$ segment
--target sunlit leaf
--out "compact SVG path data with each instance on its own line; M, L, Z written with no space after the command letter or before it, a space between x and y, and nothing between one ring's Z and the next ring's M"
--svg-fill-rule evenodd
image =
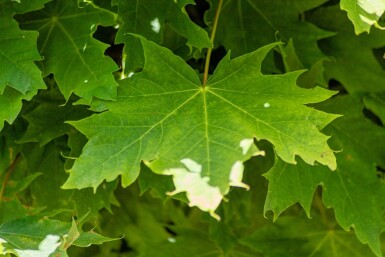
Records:
M309 165L318 162L328 166L334 170L336 166L333 151L326 145L328 137L317 131L336 117L304 106L304 104L318 102L328 98L334 93L320 88L308 90L297 87L295 83L299 72L282 75L262 75L259 71L263 58L274 45L268 46L233 60L226 55L204 89L196 73L168 50L141 38L145 54L146 62L143 72L121 81L118 102L105 103L108 111L77 122L71 122L75 127L88 137L89 141L72 169L64 188L73 188L96 187L104 180L111 181L121 174L123 186L128 186L138 177L141 161L145 161L150 168L157 173L173 176L175 188L173 193L186 192L191 206L197 206L203 210L213 212L217 207L231 186L248 187L242 183L243 161L259 153L253 142L253 138L266 139L273 143L278 155L287 162L295 163L295 156L299 154Z
M369 32L371 27L378 22L379 19L383 14L385 10L385 0L341 0L340 7L341 5L341 9L346 11L349 18L353 24L355 29L355 33L359 34L363 32Z

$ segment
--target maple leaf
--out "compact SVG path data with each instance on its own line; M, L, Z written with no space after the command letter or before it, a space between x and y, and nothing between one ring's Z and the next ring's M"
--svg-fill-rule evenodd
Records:
M385 148L382 143L385 139L385 133L383 129L373 124L362 115L363 106L350 97L340 97L321 108L331 112L339 111L345 115L324 129L333 135L334 143L343 151L337 155L337 163L338 167L336 172L329 172L320 166L312 167L301 162L294 166L278 160L275 165L266 175L269 182L269 188L264 211L272 210L276 217L285 209L296 202L300 203L310 216L310 206L315 188L321 184L323 188L323 200L327 207L333 207L338 223L346 230L353 226L359 240L364 243L368 243L369 246L377 256L381 256L380 235L384 226L383 216L385 205L382 200L385 196L385 188L377 176L375 166L385 164L384 157Z
M284 75L262 75L260 69L263 58L275 44L264 47L256 51L233 60L227 55L218 66L205 88L201 84L198 75L181 59L174 55L170 51L140 37L143 46L146 63L143 71L121 82L118 102L105 102L108 111L79 121L70 123L87 136L89 140L70 172L70 176L63 188L97 187L103 180L111 181L121 174L123 186L129 186L138 176L142 159L156 173L172 175L176 189L174 193L186 191L191 206L197 206L203 210L213 212L231 186L247 187L242 182L243 162L259 152L253 143L253 138L266 139L274 144L277 154L287 162L295 163L295 155L299 155L308 163L312 164L316 161L335 169L335 156L326 143L328 137L317 131L337 117L303 105L328 99L334 92L319 88L308 90L297 87L295 82L300 72L289 73Z
M112 73L118 69L112 59L104 55L107 45L93 38L92 35L95 32L98 25L109 26L114 24L114 14L98 7L90 3L80 8L76 0L67 1L65 0L56 0L45 5L44 9L28 13L18 17L21 27L30 30L35 30L39 32L38 44L39 50L44 59L42 62L43 74L46 75L52 73L62 93L67 100L72 92L83 98L87 104L92 101L93 97L110 100L116 99L116 89L117 85L112 74Z
M25 94L23 94L16 90L12 88L8 87L6 87L4 91L0 96L0 131L3 129L4 125L4 121L6 121L10 124L12 124L18 115L20 111L22 108L22 100L27 100L27 101L31 100L34 95L37 94L37 91L31 91Z
M341 0L340 5L341 9L346 11L348 15L349 19L350 19L354 26L355 32L357 35L361 33L365 32L369 33L371 26L374 25L378 26L378 21L385 11L385 1L381 0L368 1L362 0Z
M25 1L21 4L3 0L0 4L0 67L2 67L0 74L0 132L3 128L5 120L11 124L15 120L21 109L22 105L22 100L29 100L36 94L38 89L43 89L46 87L41 76L41 72L34 62L42 59L37 50L36 44L38 32L24 31L20 30L18 24L13 18L14 14L33 10L39 7L41 3L25 3Z
M385 72L382 66L378 61L373 53L373 49L385 47L385 32L377 30L368 35L364 34L359 36L355 36L352 24L347 18L344 12L340 10L337 5L317 9L308 19L320 27L329 30L337 32L335 36L320 41L320 47L326 55L332 56L336 60L325 64L325 76L327 80L334 79L340 82L349 93L356 93L381 92L385 91Z
M357 257L365 257L374 256L367 247L359 243L352 232L348 233L343 231L338 227L328 226L330 224L322 224L319 217L314 217L310 220L306 220L300 217L282 217L273 224L267 225L240 240L241 244L249 247L257 252L261 253L266 257L293 256L320 256L324 257L335 256L351 256L352 252Z
M45 88L45 85L41 77L41 73L37 66L33 62L42 59L36 48L30 46L36 46L37 36L37 32L25 31L21 31L18 26L17 22L12 18L16 11L11 2L6 2L1 4L0 5L0 57L0 67L2 67L2 71L0 74L0 94L3 94L5 87L9 86L24 94L29 91L34 91ZM12 44L8 43L12 40Z
M218 24L216 36L216 41L227 49L231 49L234 56L238 56L254 50L257 48L275 41L279 38L285 42L292 38L300 58L304 65L307 67L324 56L317 46L317 40L331 36L334 33L322 30L302 19L298 19L298 16L303 16L305 11L312 9L327 1L323 0L310 1L304 0L278 0L274 1L264 0L229 0L224 2ZM210 0L212 7L206 17L207 22L213 20L214 15L218 0Z

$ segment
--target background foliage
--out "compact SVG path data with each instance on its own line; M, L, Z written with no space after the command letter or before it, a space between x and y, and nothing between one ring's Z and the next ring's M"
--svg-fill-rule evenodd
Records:
M159 1L109 0L0 0L0 256L7 256L195 256L296 256L383 256L385 196L384 176L385 164L385 33L382 29L385 2L356 0L206 0ZM211 56L210 66L204 59Z

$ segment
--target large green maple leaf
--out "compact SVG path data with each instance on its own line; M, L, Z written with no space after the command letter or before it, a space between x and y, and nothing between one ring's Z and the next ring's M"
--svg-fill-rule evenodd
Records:
M277 0L273 1L265 0L229 0L224 2L219 20L216 37L216 41L223 45L227 49L231 49L232 53L237 56L247 53L272 42L277 41L277 37L287 42L292 38L301 60L307 68L308 67L323 56L317 45L317 41L323 38L331 36L332 33L322 30L310 23L305 21L304 16L305 11L312 9L326 2L325 0L315 0L311 1L305 0ZM218 0L210 0L212 6L206 20L212 21L218 3Z
M334 153L327 145L328 137L317 131L337 117L303 105L318 102L328 98L335 93L321 88L303 89L297 87L295 82L300 72L289 73L282 75L264 75L260 72L262 59L275 45L270 45L233 60L227 55L220 63L208 82L206 88L202 86L199 76L181 59L168 50L141 38L146 62L143 71L121 81L118 101L104 103L108 111L71 123L89 139L80 157L75 162L64 188L96 187L104 180L111 181L121 174L123 187L129 185L138 177L141 160L145 162L156 173L172 175L176 189L174 193L185 191L192 207L196 205L203 210L214 212L222 198L228 191L230 186L245 186L242 182L243 162L259 152L253 143L254 138L268 140L274 144L277 154L284 160L290 163L295 163L295 156L298 155L309 164L321 163L335 170L336 166Z
M327 207L333 207L338 223L347 231L351 226L355 229L358 239L369 246L377 256L381 256L380 241L380 235L384 227L383 215L385 210L383 202L385 195L385 188L376 174L376 165L385 165L385 148L383 143L385 139L385 131L365 118L362 113L363 106L350 97L339 97L327 104L323 109L333 112L341 112L345 115L324 129L333 135L335 145L343 151L337 155L337 161L338 167L336 172L329 172L320 166L312 167L301 162L294 166L278 160L275 165L266 175L269 181L269 188L264 211L272 210L276 216L295 202L299 202L310 215L310 206L315 188L319 185L323 185L323 199Z
M43 57L42 66L44 75L53 74L58 85L62 93L67 100L72 92L85 99L87 103L91 102L93 97L110 100L116 99L116 89L117 85L112 74L118 68L111 58L103 55L107 45L93 38L92 35L95 32L98 25L109 26L114 24L114 14L91 4L79 7L76 0L67 1L63 0L56 0L45 5L44 9L26 14L18 17L22 27L26 29L35 30L39 32L38 44L39 50Z
M374 0L370 1L364 0L341 0L340 5L341 9L346 11L349 18L354 25L355 33L358 34L365 32L369 33L371 26L377 23L379 19L385 11L385 0Z

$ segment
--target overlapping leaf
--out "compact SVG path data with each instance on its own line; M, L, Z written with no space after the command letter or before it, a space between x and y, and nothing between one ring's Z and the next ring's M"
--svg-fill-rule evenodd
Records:
M114 24L114 15L107 11L99 8L90 3L85 6L79 7L76 0L67 1L59 0L47 4L44 9L21 16L17 17L21 23L23 28L39 31L38 46L40 52L44 58L42 62L44 75L53 73L60 89L66 99L73 93L85 99L87 103L91 102L93 97L111 100L116 99L116 89L117 85L112 74L117 68L114 62L108 57L104 56L104 52L107 46L91 37L98 25L108 26Z
M155 1L149 0L135 1L137 0L113 0L112 4L118 6L119 12L119 18L122 24L116 36L116 43L126 43L123 63L127 73L131 71L143 62L141 46L140 41L136 38L131 36L127 36L128 33L133 33L141 35L159 44L164 41L164 32L167 26L171 26L176 32L187 40L187 44L191 47L195 47L199 49L211 47L211 42L205 30L192 22L184 9L187 4L194 4L194 1L188 0L184 1L162 0Z
M385 46L385 31L376 30L368 35L364 34L359 36L354 35L353 27L343 11L339 10L338 6L329 6L317 10L313 15L308 18L320 27L337 32L337 35L327 39L322 40L320 44L321 48L326 54L335 58L335 61L326 63L325 66L326 70L325 72L327 79L334 79L340 82L346 89L350 93L382 92L385 91L385 72L373 53L373 48L381 48Z
M364 99L365 106L378 116L382 123L383 124L385 124L385 93L380 93L378 94L372 94L364 96L363 101Z
M12 1L13 5L13 8L17 14L21 14L37 10L44 8L44 5L47 3L53 1L51 0L42 0L24 1L6 0L4 1Z
M378 25L378 21L385 11L385 0L376 0L372 1L362 0L341 0L340 5L341 9L346 11L349 18L353 24L355 29L355 33L358 34L365 32L369 33L371 26L375 24Z
M27 144L23 150L23 154L27 159L28 173L41 175L30 185L29 190L34 201L34 206L42 208L47 211L54 211L64 209L71 211L72 215L87 221L95 219L99 210L105 208L109 210L114 202L113 190L116 188L116 183L105 184L94 194L90 188L81 190L60 190L60 186L63 184L67 177L64 168L64 162L60 157L60 149L57 145L61 142L56 141L48 144L42 147L37 144ZM53 200L53 195L55 196Z
M34 62L42 59L37 50L36 44L37 42L37 32L24 31L20 30L18 24L13 18L14 14L36 9L41 3L35 3L20 4L9 1L5 1L0 4L0 65L1 69L0 76L0 132L2 129L5 121L12 123L20 112L22 105L22 100L30 100L32 96L36 94L38 89L44 89L45 85L42 79L40 71Z
M64 188L96 187L104 180L111 181L121 174L123 186L130 185L138 176L142 159L156 173L172 175L176 189L174 193L186 191L191 206L195 205L204 210L213 212L231 186L245 186L242 182L243 162L259 152L253 144L253 138L266 139L274 144L278 155L287 162L295 163L295 156L299 154L309 165L318 162L335 169L335 160L333 152L327 145L327 137L317 131L336 117L304 106L304 104L318 102L328 98L334 93L320 88L316 88L309 90L298 88L295 83L299 72L282 75L262 75L260 71L262 59L274 45L267 46L259 50L233 60L226 56L208 82L207 87L203 88L197 74L179 58L174 55L168 50L142 38L146 62L143 72L121 81L119 97L117 103L105 103L108 111L77 122L71 122L75 127L88 137L89 141L72 169Z
M322 30L304 20L304 12L320 5L327 1L323 0L312 1L302 0L281 0L277 1L261 0L229 0L224 2L218 25L216 40L232 52L236 56L252 51L262 46L275 41L279 38L286 42L292 37L294 44L298 51L299 57L306 67L319 59L323 56L317 45L317 40L333 35L332 33ZM211 0L211 11L207 20L212 21L216 8L218 4L218 0Z
M1 95L0 93L0 131L3 129L4 125L4 121L9 122L7 123L12 124L15 120L19 113L22 108L22 100L31 100L33 96L38 92L36 91L31 91L25 94L21 93L13 88L7 87Z
M72 105L74 101L70 101L65 104L65 100L57 88L55 88L42 93L33 99L40 104L37 107L23 116L27 120L29 124L26 132L20 140L18 140L19 143L38 142L43 145L58 137L68 133L71 129L70 125L66 124L65 121L78 120L87 117L92 113L83 106L77 105Z
M325 130L333 135L334 143L343 151L337 155L338 170L332 173L322 167L311 167L301 162L295 166L278 161L272 170L265 175L269 180L269 190L265 207L266 211L273 210L276 216L289 206L298 201L309 214L313 193L317 185L323 185L323 199L326 205L334 208L337 221L345 229L354 228L360 241L367 243L377 256L381 256L380 235L384 227L383 215L385 211L383 200L385 196L385 188L376 175L376 165L384 165L385 159L385 148L383 143L385 139L385 130L373 124L362 115L363 106L349 97L342 97L333 101L323 109L332 112L340 111L345 116L337 120Z
M19 131L13 127L7 126L0 134L0 224L10 220L23 217L26 215L36 212L32 206L26 200L26 190L32 181L39 177L39 173L28 175L25 174L26 164L24 159L20 154L21 146L14 143L15 139L18 135Z
M298 217L285 217L280 219L274 224L268 225L256 231L248 237L241 239L241 243L260 253L265 257L294 256L317 256L321 257L340 256L348 256L365 257L374 256L366 246L359 244L354 234L342 231L337 227L328 227L327 224L321 224L319 218L306 221Z
M34 63L34 61L42 60L36 48L37 36L37 32L21 31L18 26L17 22L12 18L16 11L10 1L0 4L0 67L2 67L2 71L0 74L0 94L3 94L6 86L9 86L24 94L27 92L45 88L45 85L42 79L40 70L38 68Z

